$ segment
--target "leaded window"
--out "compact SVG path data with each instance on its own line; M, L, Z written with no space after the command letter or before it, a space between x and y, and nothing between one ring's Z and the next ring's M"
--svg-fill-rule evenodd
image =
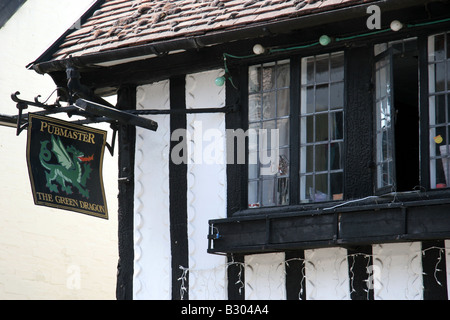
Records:
M443 33L429 37L428 44L428 63L429 85L429 118L430 124L429 128L430 146L430 182L431 188L444 188L450 185L449 177L450 155L450 132L450 100L450 33Z
M332 200L341 200L343 196L343 159L344 137L343 125L344 105L344 56L342 52L302 58L300 122L300 201L305 202L314 202Z
M393 103L393 89L392 58L391 51L388 50L376 57L375 68L375 112L376 122L375 126L376 132L376 177L377 189L395 188L396 181L395 176L395 166L394 157L395 153L394 144Z
M378 44L374 46L375 59L373 76L375 85L374 89L375 147L375 179L376 193L380 194L389 192L408 191L420 189L420 162L419 133L419 88L418 83L419 71L417 38L409 38L387 43Z
M289 131L290 97L290 65L288 60L274 62L249 67L249 105L248 118L249 124L248 199L249 207L284 205L289 204Z
M344 52L327 54L301 58L300 70L293 70L300 73L300 87L292 88L290 83L291 63L287 60L250 66L248 76L248 121L249 125L248 166L248 204L250 208L290 204L290 175L297 175L295 180L299 181L300 186L294 187L296 197L303 203L343 199L344 107ZM290 155L291 150L299 150L298 160L291 164ZM292 134L297 135L298 145L293 149L289 142ZM290 103L292 95L299 97L300 104L294 105ZM297 108L295 113L300 116L294 122L291 116L291 108ZM293 122L295 128L290 128Z

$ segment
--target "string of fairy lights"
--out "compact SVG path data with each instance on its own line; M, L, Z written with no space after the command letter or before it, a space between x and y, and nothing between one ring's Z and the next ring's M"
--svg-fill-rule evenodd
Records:
M234 88L237 88L233 81L233 79L228 68L227 59L248 59L267 54L268 55L274 53L293 51L320 46L327 46L334 42L342 42L376 35L389 32L397 32L404 28L410 29L420 27L428 26L440 23L449 22L450 18L443 19L425 22L421 23L409 24L404 25L403 23L398 20L393 20L388 28L353 35L338 37L332 37L327 35L323 35L316 41L311 43L283 48L266 48L259 44L254 45L253 50L253 54L240 56L226 53L223 53L224 66L225 74L215 79L215 84L218 86L223 86L228 79Z
M244 288L249 285L248 281L244 280L246 270L255 268L251 263L234 261L232 254L231 261L224 264L217 265L213 267L204 269L191 268L180 266L179 267L183 274L177 279L180 283L180 296L182 301L188 291L188 274L206 274L206 278L212 278L211 274L220 274L224 275L230 267L234 266L239 268L235 284L238 290L239 294L243 293ZM381 283L380 275L382 266L382 258L374 254L360 253L352 253L345 256L346 261L352 261L348 268L348 286L349 290L348 295L356 291L354 282L356 277L355 274L355 260L349 258L363 257L367 262L365 268L367 276L365 280L365 291L367 295L367 299L369 299L370 290L379 291L385 289L383 285L377 288L376 280ZM299 286L298 299L301 300L305 295L308 285L312 285L314 281L308 273L308 269L307 265L312 266L318 262L307 258L289 258L278 264L275 269L284 264L285 269L289 267L289 263L296 261L301 263L301 267L299 271L301 274ZM407 253L413 258L423 256L427 251L434 250L438 250L438 256L434 265L433 278L439 286L445 286L439 279L438 272L449 272L450 269L444 270L439 267L445 258L446 255L450 255L450 248L442 247L432 246L424 249ZM419 277L426 274L421 270L415 272L414 276ZM266 275L266 279L270 279L270 275ZM274 264L271 260L268 264ZM374 268L376 262L378 267ZM420 292L415 294L419 296ZM421 285L420 289L424 290ZM214 283L218 283L215 279ZM333 270L328 271L333 272Z

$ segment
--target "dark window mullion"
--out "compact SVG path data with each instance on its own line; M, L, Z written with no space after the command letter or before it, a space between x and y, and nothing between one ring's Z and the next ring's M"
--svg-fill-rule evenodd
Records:
M376 166L372 166L373 161L372 152L376 147L372 132L372 129L375 122L373 115L373 110L374 98L372 85L373 81L372 75L373 57L373 49L369 46L366 47L346 48L344 58L345 63L344 72L344 110L345 116L343 117L344 133L344 154L343 173L344 199L360 198L372 195L374 191L375 178L374 171Z
M300 181L299 177L300 169L300 117L301 89L301 57L292 57L290 63L291 63L290 76L290 144L290 163L289 176L290 204L295 205L300 203Z

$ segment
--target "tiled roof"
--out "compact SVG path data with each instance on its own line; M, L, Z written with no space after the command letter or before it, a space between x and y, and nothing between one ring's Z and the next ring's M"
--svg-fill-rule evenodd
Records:
M269 21L275 21L288 19L321 11L325 11L360 3L367 2L367 0L106 0L100 8L79 29L67 36L54 55L54 59L61 59L112 50L121 48L130 47L186 37L192 37L213 32L236 29Z

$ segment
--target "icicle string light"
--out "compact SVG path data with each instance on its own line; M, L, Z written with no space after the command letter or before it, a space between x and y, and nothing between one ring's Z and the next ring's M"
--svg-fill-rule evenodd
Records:
M238 279L235 283L238 287L239 293L242 294L242 290L246 287L243 278L245 268L252 268L252 265L244 262L235 262L233 258L230 262L210 268L203 269L189 268L181 266L179 267L183 272L178 281L180 281L180 295L182 300L184 299L184 295L189 291L186 285L188 273L194 273L198 274L203 273L213 273L219 270L226 270L231 266L239 267L239 271L237 275ZM374 272L374 261L377 261L378 267L381 263L381 269L384 268L383 263L381 259L372 254L360 253L354 253L352 254L347 254L346 258L348 262L350 257L354 258L360 256L367 260L366 268L367 279L362 280L366 282L366 287L364 290L367 294L367 298L369 298L369 291L376 288L374 281L375 277ZM300 301L306 290L306 280L309 278L306 272L307 264L314 267L314 263L308 259L304 258L292 258L282 262L277 265L278 268L283 265L288 267L290 262L295 261L299 261L303 264L300 270L301 274L300 287L298 295ZM447 252L450 248L445 248L433 246L416 252L410 252L411 255L414 255L414 259L418 256L423 255L430 250L439 250L439 255L436 261L433 275L436 282L439 286L444 286L438 279L438 272L444 271L438 267L443 259L443 254ZM352 262L349 266L349 278L350 294L356 292L354 284L355 276L354 270L355 264L355 258ZM425 275L423 271L421 275Z
M183 300L184 300L184 294L188 292L188 290L185 284L186 284L188 272L189 272L189 269L181 266L178 267L182 270L182 275L176 280L181 281L180 290L180 299Z

